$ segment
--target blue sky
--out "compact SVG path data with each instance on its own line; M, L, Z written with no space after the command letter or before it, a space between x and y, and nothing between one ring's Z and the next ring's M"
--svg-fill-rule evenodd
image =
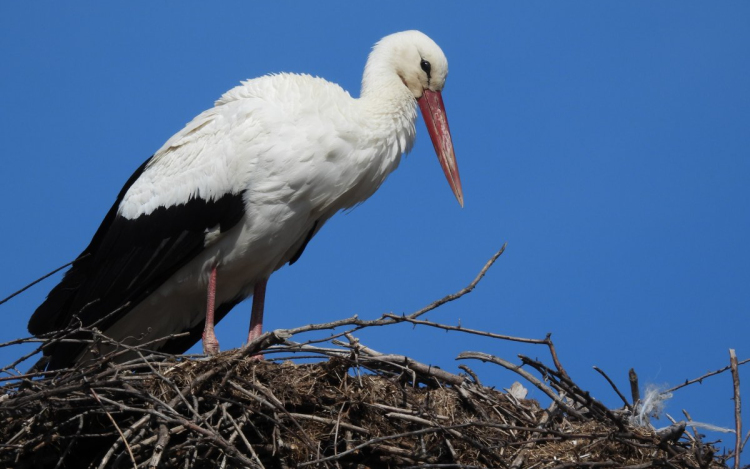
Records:
M537 339L551 331L564 364L574 379L612 407L620 403L592 366L602 367L625 391L628 369L634 366L643 383L673 385L728 364L728 348L735 348L741 359L750 356L750 79L750 2L480 2L469 4L398 2L208 3L174 2L0 3L0 93L2 258L0 298L76 256L86 245L127 177L172 134L240 80L280 71L304 72L325 77L357 95L367 52L380 37L397 31L417 28L432 37L445 51L451 67L444 95L467 204L460 210L443 176L420 117L416 147L373 198L350 213L337 215L312 241L299 263L275 273L268 285L266 327L285 328L357 314L371 319L385 312L408 313L467 284L491 255L506 241L508 250L473 293L428 315L431 320ZM363 340L377 350L406 354L456 372L456 354L476 349L515 361L519 353L547 359L546 349L406 326L363 334ZM679 392L666 408L678 420L686 408L695 420L733 428L732 382L728 373ZM23 336L30 315L56 281L49 280L1 307L2 341ZM250 306L243 303L218 327L222 348L239 347L246 334ZM470 363L490 384L506 388L517 378L493 366ZM0 362L9 363L21 349L1 349Z

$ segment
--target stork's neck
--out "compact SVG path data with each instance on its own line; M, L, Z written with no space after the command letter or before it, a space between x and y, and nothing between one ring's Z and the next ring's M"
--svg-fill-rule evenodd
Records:
M363 81L363 85L360 98L352 101L353 107L343 107L351 111L347 120L354 126L357 137L357 149L350 154L345 162L357 170L344 172L345 179L338 186L347 192L336 198L337 204L331 206L330 215L341 209L349 208L369 198L399 164L402 155L408 152L413 145L415 137L416 103L413 96L398 78L389 80L379 73L374 77L368 75L367 68Z
M387 103L394 105L398 102L398 108L402 107L406 105L416 106L416 102L412 94L392 67L377 56L371 56L365 68L362 83L360 98L365 101L369 101L377 103L381 103L382 106Z
M413 95L393 70L369 60L363 77L361 93L359 100L366 115L369 127L374 130L379 139L383 139L393 157L397 158L411 150L415 137L416 101Z

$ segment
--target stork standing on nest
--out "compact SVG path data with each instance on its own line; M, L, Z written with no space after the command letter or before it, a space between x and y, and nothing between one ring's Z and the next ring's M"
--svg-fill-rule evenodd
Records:
M413 30L386 36L374 46L365 67L360 99L354 99L338 85L308 75L280 74L248 80L227 93L173 136L129 178L88 246L30 319L28 329L35 336L62 329L77 321L86 326L93 323L109 337L132 345L187 331L189 335L154 343L151 348L171 353L183 353L202 336L204 353L216 354L220 347L213 328L237 303L253 295L249 342L261 334L266 283L275 270L297 261L310 240L334 214L370 198L413 146L417 103L420 107L442 168L459 203L463 205L462 189L441 93L448 73L448 63L442 51L428 36ZM81 362L88 354L80 344L61 343L47 350L50 370Z

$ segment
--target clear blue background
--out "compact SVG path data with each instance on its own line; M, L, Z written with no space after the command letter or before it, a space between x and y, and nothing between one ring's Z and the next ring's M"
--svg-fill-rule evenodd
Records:
M612 390L591 367L600 366L626 391L628 369L634 366L643 383L671 385L727 365L729 347L742 358L749 357L750 254L750 2L522 2L515 3L379 2L228 2L0 3L0 117L1 297L73 258L85 247L128 175L170 136L238 81L278 71L307 72L337 82L356 96L369 47L384 35L406 29L421 29L441 45L450 62L450 74L444 94L465 193L466 208L460 209L445 181L420 118L416 148L372 199L352 212L335 217L312 242L299 263L278 272L269 283L266 326L272 330L355 315L372 319L385 312L408 313L466 285L504 241L508 250L473 293L428 315L430 320L538 339L550 331L571 377L609 405L620 405ZM480 350L515 361L518 353L548 359L544 348L406 326L364 333L365 343L381 351L403 353L456 372L455 355L464 350ZM686 408L695 420L733 428L732 385L728 373L678 392L666 410L679 420ZM24 336L27 319L56 281L52 279L0 307L1 341ZM221 325L218 332L223 349L240 346L248 328L249 304L240 305ZM507 388L517 377L494 366L469 363L490 384ZM9 363L22 349L0 349L0 362ZM744 369L742 386L748 403L750 376ZM733 435L722 437L733 447Z

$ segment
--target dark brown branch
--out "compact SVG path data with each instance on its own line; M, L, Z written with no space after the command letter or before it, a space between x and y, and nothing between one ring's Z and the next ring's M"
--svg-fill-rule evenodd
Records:
M720 369L710 372L691 380L687 380L683 383L663 391L665 393L670 393L675 391L686 386L691 385L697 383L702 383L703 380L709 377L720 374L731 369L731 364ZM738 367L747 363L750 362L750 358L744 360L738 361L737 365Z
M593 366L593 369L600 373L607 381L613 389L623 402L626 408L632 409L632 407L614 383L605 372L596 366Z
M635 368L630 368L629 373L629 381L631 390L631 394L633 405L636 405L640 400L640 393L639 386L638 377L634 369Z

